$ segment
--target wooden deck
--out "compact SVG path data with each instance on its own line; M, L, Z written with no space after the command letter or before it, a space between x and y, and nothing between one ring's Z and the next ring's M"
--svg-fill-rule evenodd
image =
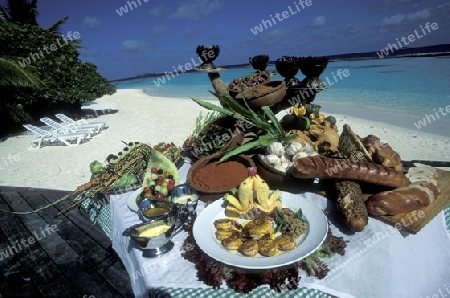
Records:
M77 210L70 211L64 215L54 218L56 214L68 205L68 201L33 214L27 215L12 215L0 211L0 271L2 277L0 281L0 297L110 297L134 297L131 286L129 277L120 259L112 248L110 240L98 226L93 225L86 214L81 215ZM61 191L26 188L0 187L0 210L30 211L55 201L68 192Z

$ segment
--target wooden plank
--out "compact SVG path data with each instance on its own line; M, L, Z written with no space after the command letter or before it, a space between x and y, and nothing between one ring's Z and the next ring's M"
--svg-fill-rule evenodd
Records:
M111 240L106 236L101 228L90 221L88 215L83 210L81 215L76 208L64 214L64 216L68 218L76 225L101 245L108 252L109 256L102 261L101 263L93 265L102 276L119 292L126 297L131 297L134 295L132 291L130 280L127 272L119 257L113 249L112 247ZM44 192L46 202L53 202L61 198L65 193L56 192L55 190L50 192ZM54 207L58 210L58 212L69 206L72 199L62 202Z
M88 215L82 210L82 215L75 209L59 217L66 217L71 220L73 224L86 233L86 237L90 237L106 250L108 256L99 263L90 263L99 273L102 277L124 297L132 297L133 295L129 277L120 259L111 246L111 241L104 233L99 226L93 224L89 219ZM53 202L59 199L68 192L42 190L36 189L20 189L21 193L28 191L38 192L42 194L42 204L45 204ZM55 214L70 205L72 199L59 203L54 207L56 211Z
M10 254L8 248L14 243L10 243L7 236L3 231L3 226L5 222L14 220L14 224L18 225L19 227L24 228L22 224L16 217L6 213L0 212L0 274L2 277L0 280L0 297L43 297L40 293L38 289L29 278L22 264L18 254ZM4 201L0 193L0 209L5 210L10 210L9 206Z
M88 289L89 292L82 292L83 295L103 296L112 297L120 295L116 288L97 271L96 266L104 260L109 257L110 253L102 247L93 239L82 230L71 220L65 216L61 216L54 218L59 211L54 207L50 207L39 212L39 215L49 224L56 226L58 237L53 237L52 242L44 246L45 250L54 260L60 269L80 291ZM48 202L39 192L33 191L20 191L32 208L37 209ZM88 219L77 217L78 221ZM57 241L58 238L63 241ZM103 232L98 231L99 234Z
M42 240L33 233L35 228L40 224L38 218L29 218L27 225L18 216L11 216L11 218L2 221L2 229L12 246L10 252L19 257L21 261L21 265L26 273L28 278L35 284L42 296L49 297L70 297L71 295L78 294L67 279L60 272L50 257L46 254L41 245ZM1 192L0 194L6 203L13 209L26 209L31 207L15 192Z
M81 215L78 209L74 209L64 214L64 216L70 220L77 226L97 242L101 246L105 249L108 249L111 245L111 241L104 233L99 226L93 224L89 219L89 215L85 211L81 210ZM37 191L42 194L44 199L46 203L51 203L56 201L61 198L69 192L57 191L47 191L39 189L35 190L31 189L26 190L29 191ZM71 205L73 198L69 199L61 202L53 207L59 212Z
M438 185L441 191L441 193L433 203L426 207L413 211L390 216L374 216L374 218L378 219L388 224L397 228L414 234L417 233L437 215L447 207L450 203L450 171L443 171L438 169Z

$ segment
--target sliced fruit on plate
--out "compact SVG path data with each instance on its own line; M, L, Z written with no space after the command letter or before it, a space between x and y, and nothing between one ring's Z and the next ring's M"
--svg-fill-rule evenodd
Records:
M171 161L175 164L176 164L180 161L181 157L181 153L182 149L174 144L173 142L168 143L164 142L161 142L156 145L153 146L154 149L160 152Z
M180 183L180 175L177 168L175 164L162 153L152 147L151 151L151 155L143 181L141 190L143 196L154 196L155 198L163 200L169 196L171 191L174 187Z

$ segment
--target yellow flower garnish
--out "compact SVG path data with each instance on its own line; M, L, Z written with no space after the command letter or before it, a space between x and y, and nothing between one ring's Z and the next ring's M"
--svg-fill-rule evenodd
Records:
M304 116L306 113L306 108L303 106L300 107L296 106L292 106L291 109L291 113L298 117Z

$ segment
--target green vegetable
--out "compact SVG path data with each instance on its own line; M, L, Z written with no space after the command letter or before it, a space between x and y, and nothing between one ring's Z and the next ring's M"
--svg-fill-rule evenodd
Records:
M334 254L334 253L329 245L330 244L324 243L316 250L315 254L320 258L327 258L325 259L331 258Z
M89 165L92 176L91 174L91 179L96 178L105 173L106 171L105 167L98 161L96 160L92 162L91 161L90 165Z
M315 114L313 115L318 119L321 106L320 105L312 104L307 104L305 105L306 111L306 115Z
M302 210L300 207L299 209L296 213L296 217L301 220L303 220L303 215Z
M304 116L303 116L297 119L297 125L299 129L303 131L308 130L309 130L311 123L309 118Z
M318 279L322 279L323 278L328 274L329 270L328 266L324 262L320 260L316 253L314 253L302 260L301 267L302 269L306 271L308 277L309 276L314 276L318 278Z
M276 226L275 233L281 232L281 229L282 227L285 222L284 217L280 211L277 211L275 216L275 220Z
M136 176L135 176L131 174L125 174L114 184L113 189L121 188L138 183L139 181Z
M286 114L281 120L281 124L283 128L283 129L288 130L294 129L295 128L295 124L296 116L295 116L292 114Z

